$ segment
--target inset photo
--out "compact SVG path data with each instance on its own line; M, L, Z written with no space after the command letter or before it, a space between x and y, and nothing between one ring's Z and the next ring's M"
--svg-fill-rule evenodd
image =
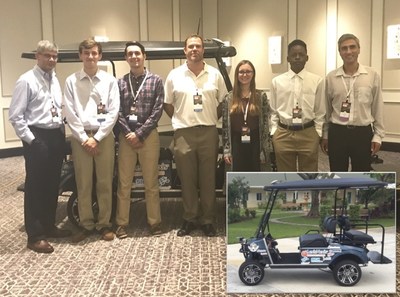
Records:
M348 172L334 173L330 172L298 173L267 172L263 173L229 172L227 178L227 293L337 293L341 294L362 293L396 293L396 172Z

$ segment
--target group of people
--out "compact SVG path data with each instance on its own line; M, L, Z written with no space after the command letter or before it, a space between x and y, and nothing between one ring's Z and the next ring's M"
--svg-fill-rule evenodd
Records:
M359 63L360 43L358 38L352 34L343 34L338 41L338 50L343 62L342 66L328 74L325 79L304 69L308 58L306 42L297 39L288 44L287 60L290 65L290 70L273 78L268 101L266 94L255 87L255 69L251 61L245 60L238 63L235 71L234 86L224 102L223 123L223 141L225 162L234 171L258 171L270 168L272 162L278 171L288 172L293 171L318 172L318 152L320 147L323 152L329 155L330 171L348 171L351 163L351 171L371 171L371 157L379 151L384 134L383 115L383 102L380 84L380 78L376 71Z
M9 119L23 144L26 173L24 201L24 220L28 239L27 248L40 253L52 253L54 249L47 239L72 236L71 241L79 242L96 232L106 241L126 237L130 214L130 196L135 165L139 162L142 170L145 189L147 220L151 234L156 235L163 233L159 198L158 165L160 146L157 124L164 110L171 120L174 131L173 153L182 188L183 222L176 236L186 236L199 227L206 236L215 236L216 203L215 190L219 137L217 127L218 120L222 117L223 127L223 155L229 171L271 171L273 150L278 171L318 171L318 145L328 154L332 171L347 171L350 157L353 171L369 171L371 153L375 153L379 150L384 131L382 121L383 104L378 74L370 68L359 64L357 60L360 49L359 41L354 35L346 34L339 39L338 46L344 64L324 79L303 69L308 59L306 43L296 39L288 45L289 71L273 79L269 101L266 92L256 89L255 82L256 69L250 60L240 61L235 69L233 90L228 92L223 78L219 71L204 61L204 41L200 35L191 35L185 41L184 50L186 62L169 73L164 84L159 76L145 68L146 50L140 42L128 42L125 47L125 57L131 71L118 80L97 66L103 55L101 44L89 38L79 44L79 56L83 66L81 70L69 76L66 80L63 94L54 70L57 62L58 48L54 43L44 40L39 42L36 53L37 64L19 78L16 84L9 112ZM71 143L77 189L80 230L75 235L54 225L61 169L65 148L64 115L72 134ZM112 185L115 163L118 178L115 229L111 221L112 203ZM99 211L95 217L92 207L93 190L96 194ZM118 140L118 160L115 162L115 140Z

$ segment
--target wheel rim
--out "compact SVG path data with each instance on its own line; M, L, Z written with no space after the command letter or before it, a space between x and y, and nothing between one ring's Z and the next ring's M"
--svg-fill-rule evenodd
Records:
M253 284L258 283L262 278L262 270L258 265L252 264L248 264L243 271L242 275L244 280L247 282L245 283Z
M358 280L359 276L359 272L356 266L355 266L351 264L345 264L338 269L337 275L338 279L341 283L346 285L350 285L354 283Z

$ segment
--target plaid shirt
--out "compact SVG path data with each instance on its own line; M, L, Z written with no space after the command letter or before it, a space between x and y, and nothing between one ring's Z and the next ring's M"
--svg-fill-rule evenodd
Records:
M128 118L130 114L130 110L134 99L129 81L129 76L131 75L132 86L136 93L136 87L134 86L140 85L146 74L144 74L136 78L130 73L127 74L118 80L118 84L120 92L120 108L118 120L118 129L125 135L133 131L143 143L152 130L156 128L163 111L164 91L162 79L157 75L148 72L147 77L137 98L135 103L137 119L138 121L134 128L128 124Z

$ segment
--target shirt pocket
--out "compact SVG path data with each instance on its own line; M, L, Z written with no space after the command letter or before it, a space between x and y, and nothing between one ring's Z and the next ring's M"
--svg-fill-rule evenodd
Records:
M372 91L371 87L360 87L355 90L355 99L359 101L360 103L365 104L370 103L371 101L372 95Z

